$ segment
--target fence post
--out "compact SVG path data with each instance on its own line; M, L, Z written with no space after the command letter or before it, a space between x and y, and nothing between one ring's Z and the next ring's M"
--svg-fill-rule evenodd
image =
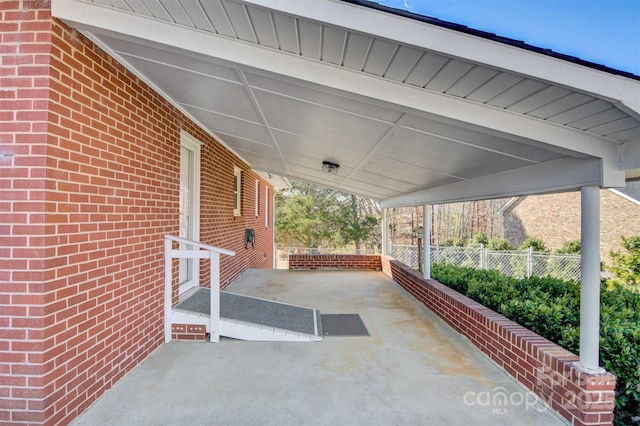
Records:
M482 242L480 245L480 259L479 264L480 262L479 269L481 270L485 269L484 254L484 245Z
M528 247L527 266L527 278L530 278L533 274L533 258L534 250L533 246Z

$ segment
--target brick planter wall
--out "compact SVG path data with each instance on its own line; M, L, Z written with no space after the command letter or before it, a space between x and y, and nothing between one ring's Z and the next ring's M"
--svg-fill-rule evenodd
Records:
M172 326L172 340L199 341L205 341L207 336L206 330L206 326L202 325L184 324L178 324L174 323Z
M254 215L256 179L262 197L269 184L253 173L245 163L106 53L76 31L51 18L48 1L0 1L0 207L0 419L0 424L67 424L163 342L163 235L179 233L179 197L180 135L181 129L202 142L200 241L237 251L236 257L221 257L221 286L226 286L247 268L272 268L272 228L265 226L264 201L261 197L259 215ZM233 217L233 166L242 168L242 217ZM256 248L244 249L245 226L255 228ZM208 283L209 265L205 259L201 264L201 282ZM269 218L274 217L271 200Z
M307 270L312 269L337 269L360 270L381 270L381 263L380 256L376 255L327 255L289 254L289 269Z
M613 420L615 377L611 374L589 374L574 368L573 363L579 361L577 356L446 286L434 280L426 280L416 271L396 260L383 255L382 260L383 271L457 331L463 335L513 377L537 395L568 421L575 425L610 425Z

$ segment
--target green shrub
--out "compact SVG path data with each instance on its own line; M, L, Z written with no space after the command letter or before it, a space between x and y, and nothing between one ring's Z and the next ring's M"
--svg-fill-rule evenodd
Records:
M617 276L612 281L614 283L635 291L640 291L640 236L626 238L622 237L622 241L621 245L624 250L610 253L614 265L606 268Z
M560 249L556 250L557 253L562 254L579 254L581 251L581 241L579 240L570 240L564 242L562 247Z
M522 250L530 248L528 247L533 247L534 251L547 251L546 245L545 244L542 239L534 237L528 237L518 248Z
M514 249L511 244L507 239L501 238L493 238L488 241L487 248L491 250L501 251L512 250Z
M532 277L528 279L518 279L503 275L495 271L477 270L450 265L433 264L432 269L433 278L444 284L490 308L574 353L579 353L580 285L573 281L564 281L550 277ZM640 296L640 292L631 291L628 287L620 284L603 283L601 293L600 365L617 376L615 417L617 424L622 424L640 410Z
M479 247L480 245L484 245L486 246L488 244L489 240L485 233L481 231L477 232L479 233L474 234L469 244L470 247Z

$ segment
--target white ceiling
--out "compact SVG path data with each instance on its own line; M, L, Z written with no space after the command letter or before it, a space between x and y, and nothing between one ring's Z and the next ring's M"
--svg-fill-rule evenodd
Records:
M640 170L640 82L414 20L335 0L292 1L166 0L53 0L53 14L88 35L216 136L256 170L292 177L385 201L384 205L415 204L565 190L588 184L616 187ZM321 166L324 159L341 165L337 175L322 173Z

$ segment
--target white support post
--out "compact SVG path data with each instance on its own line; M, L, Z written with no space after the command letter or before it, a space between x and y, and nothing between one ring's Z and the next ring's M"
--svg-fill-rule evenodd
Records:
M388 226L387 209L383 208L382 211L382 254L384 255L388 255L388 241L389 231Z
M599 370L600 300L600 188L596 186L586 186L581 188L581 285L580 308L580 367L586 370Z
M165 238L164 243L164 322L164 331L165 343L169 343L172 339L172 240Z
M211 251L210 254L210 311L210 341L215 343L219 342L220 336L220 257L219 253Z
M425 204L423 207L423 232L424 252L423 259L424 257L423 275L425 279L431 279L431 205Z
M482 270L486 269L485 266L485 247L483 243L481 243L480 246L480 250L479 254L480 258L480 263L479 261L480 266L479 269Z

